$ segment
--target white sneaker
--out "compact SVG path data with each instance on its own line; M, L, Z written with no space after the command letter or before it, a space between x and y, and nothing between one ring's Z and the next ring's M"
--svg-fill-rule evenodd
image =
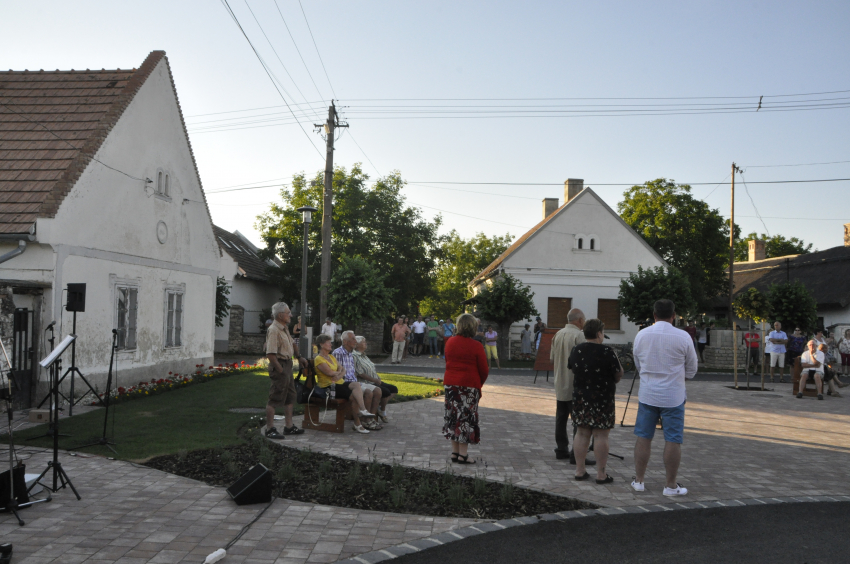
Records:
M353 426L353 430L363 434L369 434L370 432L371 431L367 430L362 424L358 426Z
M379 411L378 414L379 418L385 423L389 423L390 420L386 412L387 411Z
M644 492L645 490L645 486L643 482L637 482L635 478L631 483L632 488L636 491L639 492Z
M361 410L360 409L359 414L361 418L373 418L376 416L365 410Z
M665 487L663 491L663 496L680 496L687 495L688 490L677 483L677 487L673 488Z

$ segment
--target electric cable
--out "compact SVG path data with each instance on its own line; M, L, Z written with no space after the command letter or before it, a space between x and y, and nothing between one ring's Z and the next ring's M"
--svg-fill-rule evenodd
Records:
M721 182L714 186L714 187L707 195L702 198L701 197L701 201L705 202L706 199L721 185L725 183L727 179L731 177L731 171Z
M379 177L383 176L376 166L370 158L365 152L360 145L354 138L349 130L349 136L354 143L367 160L372 166L378 174Z
M759 212L755 203L752 197L749 192L743 171L739 171L744 185L745 191L750 200L756 215L762 224L765 229L767 235L770 237L770 233L762 217Z
M285 27L308 74L319 96L319 98L324 99L315 81L310 72L309 68L304 59L293 36L279 7L278 1L274 0L275 6Z
M850 163L850 161L834 161L830 162L820 162L808 163L790 164L768 165L749 165L744 168L765 168L788 167L810 166L821 165L826 165L839 164Z
M307 17L302 4L301 0L298 0L303 16L319 59L325 75L331 89L333 95L335 99L338 99L329 77L325 66L314 37Z

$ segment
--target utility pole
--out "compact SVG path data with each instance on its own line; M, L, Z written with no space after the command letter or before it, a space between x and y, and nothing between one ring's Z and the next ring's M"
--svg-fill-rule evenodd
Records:
M737 354L738 350L736 326L734 322L733 302L734 276L734 245L735 241L734 234L735 176L736 172L742 172L733 161L731 176L731 202L730 225L730 254L729 277L728 317L732 333L733 362L734 380L735 389L738 387L737 380L737 366L738 368Z
M348 124L339 123L333 99L329 107L328 120L323 124L315 124L316 130L324 130L326 137L326 164L324 178L323 209L322 222L322 252L319 323L321 325L327 316L328 305L327 300L327 288L330 280L331 260L333 194L332 190L333 172L333 158L335 129L339 127L348 127Z

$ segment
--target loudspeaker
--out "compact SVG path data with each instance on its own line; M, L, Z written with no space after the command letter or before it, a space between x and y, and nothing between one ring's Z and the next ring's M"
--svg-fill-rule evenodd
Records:
M73 312L85 312L86 287L86 283L69 283L67 286L67 298L66 311Z
M14 467L14 483L15 497L19 505L29 501L25 479L25 465ZM9 471L7 470L0 474L0 511L9 504Z
M232 485L227 490L228 493L235 502L239 505L244 505L267 502L271 501L272 491L272 476L270 471L262 464L257 464L241 477Z

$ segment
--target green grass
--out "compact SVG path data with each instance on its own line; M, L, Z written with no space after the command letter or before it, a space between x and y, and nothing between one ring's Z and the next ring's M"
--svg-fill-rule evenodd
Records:
M267 401L269 384L267 372L258 371L238 374L140 399L123 402L111 407L107 436L113 438L119 459L138 461L161 455L240 443L238 432L255 414L229 412L233 408L264 408ZM73 435L69 437L60 437L60 448L69 449L96 439L102 435L104 411L99 409L60 421L60 432ZM404 375L381 374L382 379L399 387L401 401L428 396L443 388L436 380ZM46 425L39 426L15 433L16 444L21 445L25 439L46 433ZM106 456L116 456L104 446L93 446L81 450ZM25 443L34 446L52 448L52 439L45 437ZM303 407L296 404L295 415L303 414ZM112 436L112 417L115 413L115 432ZM6 438L0 438L0 442L7 442Z

